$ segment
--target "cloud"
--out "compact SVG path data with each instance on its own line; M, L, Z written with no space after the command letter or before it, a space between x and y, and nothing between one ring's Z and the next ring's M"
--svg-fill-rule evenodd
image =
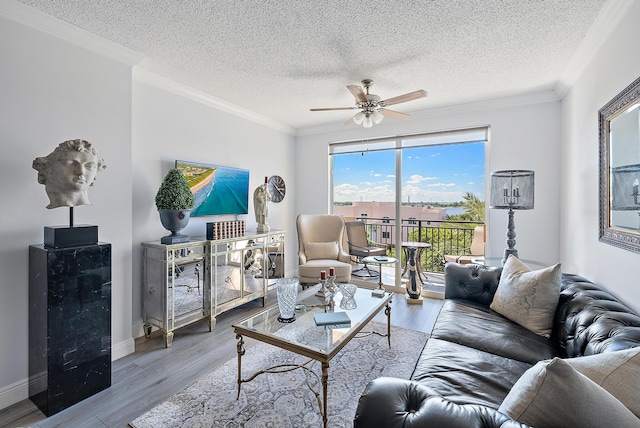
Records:
M452 187L458 185L455 183L435 183L431 184L427 184L428 187Z
M418 174L410 175L410 179L405 183L410 184L417 184L423 181L430 180L434 180L438 178L436 177L424 177Z

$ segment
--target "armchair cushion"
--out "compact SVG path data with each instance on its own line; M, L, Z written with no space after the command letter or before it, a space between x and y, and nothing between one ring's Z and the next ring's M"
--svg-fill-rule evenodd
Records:
M492 301L490 308L535 333L550 338L555 312L559 301L561 272L559 263L548 268L533 271L514 256L510 254L503 268L498 287Z
M515 384L501 405L498 410L516 420L535 427L573 427L594 428L606 426L629 427L637 427L640 422L636 416L619 401L604 389L574 369L562 359L555 358L550 361L541 361L525 372Z
M307 260L314 260L329 259L338 260L339 250L338 242L333 241L331 242L304 242L304 248Z

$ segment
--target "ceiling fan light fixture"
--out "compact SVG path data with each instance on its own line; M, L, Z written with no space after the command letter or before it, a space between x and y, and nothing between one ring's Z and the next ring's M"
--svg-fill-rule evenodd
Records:
M369 92L370 88L373 83L372 79L363 79L362 86L354 85L347 85L347 89L351 92L355 100L355 106L345 107L321 108L312 108L311 111L359 110L361 110L345 123L345 125L361 125L365 128L369 128L382 122L385 116L400 120L405 119L410 115L387 109L386 107L422 98L427 96L427 92L422 89L382 100L380 96Z
M384 116L377 110L376 110L372 112L371 116L374 124L380 124L384 118Z
M367 114L369 113L365 114L365 117L362 123L363 127L366 128L371 128L373 125L373 119L371 118L371 114Z

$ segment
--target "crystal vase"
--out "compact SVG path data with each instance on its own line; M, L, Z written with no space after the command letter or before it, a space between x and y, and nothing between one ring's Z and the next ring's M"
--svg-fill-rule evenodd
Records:
M354 309L358 306L354 296L357 290L357 286L349 283L345 283L340 285L340 291L343 297L342 298L339 305L341 309Z
M280 315L278 318L278 322L289 323L295 321L296 318L295 313L295 308L299 285L299 280L296 278L282 278L276 280L276 291Z

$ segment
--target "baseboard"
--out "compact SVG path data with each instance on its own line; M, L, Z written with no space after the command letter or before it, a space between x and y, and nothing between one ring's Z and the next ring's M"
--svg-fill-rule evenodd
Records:
M116 360L132 353L135 351L135 342L133 338L130 338L117 344L112 347L112 361Z
M26 399L28 399L28 388L29 390L28 378L14 383L4 387L0 389L0 409L3 409Z
M26 378L1 388L0 389L0 410L8 407L19 402L29 398L29 379ZM116 360L134 352L135 348L135 341L131 338L112 346L112 361ZM36 379L35 382L44 382L44 375L41 379Z

